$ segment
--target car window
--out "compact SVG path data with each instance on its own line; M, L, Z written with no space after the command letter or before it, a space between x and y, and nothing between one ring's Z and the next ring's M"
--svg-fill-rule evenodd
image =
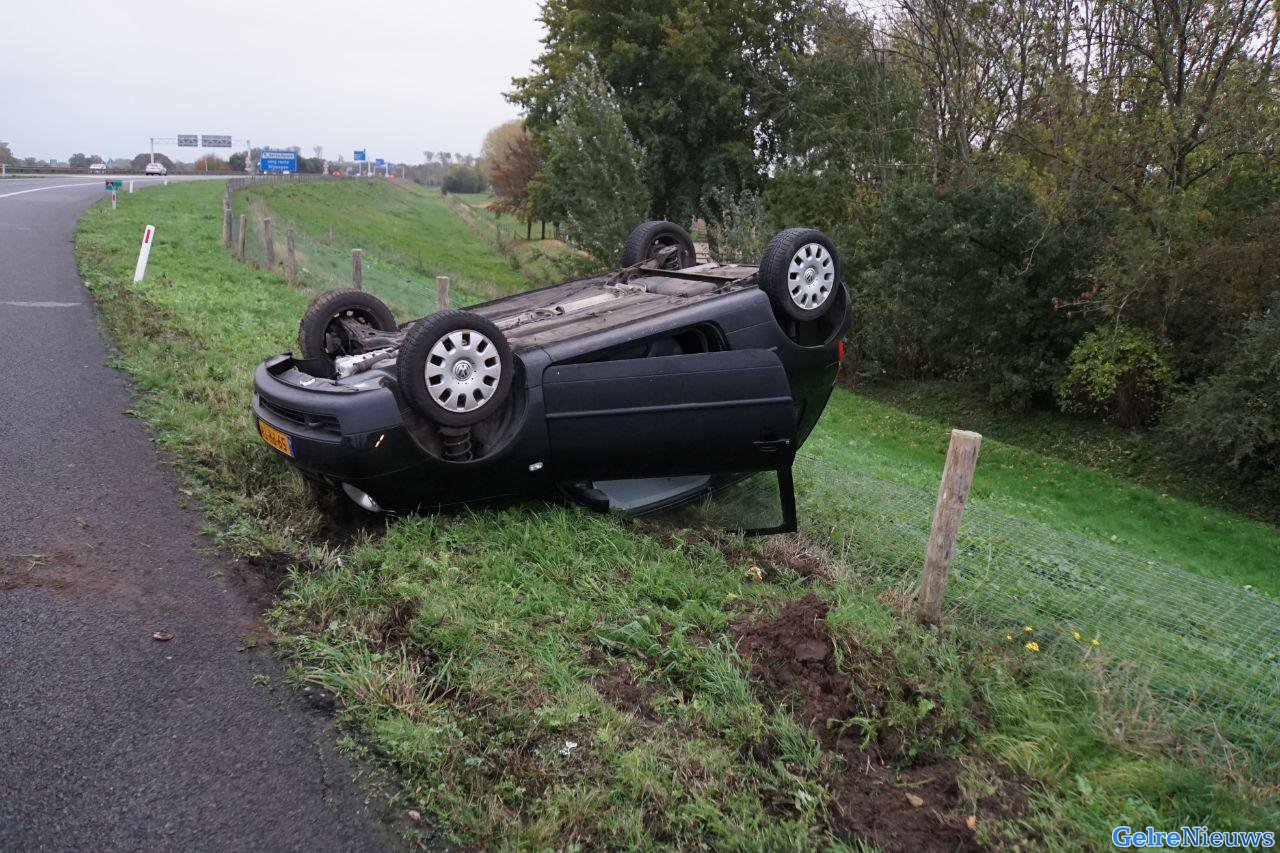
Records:
M674 527L760 534L795 530L794 501L790 469L727 475L598 481L592 483L593 487L608 498L610 510L623 515L645 518Z

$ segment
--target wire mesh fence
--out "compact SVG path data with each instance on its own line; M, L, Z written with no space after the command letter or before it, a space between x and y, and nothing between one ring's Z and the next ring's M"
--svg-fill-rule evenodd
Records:
M1273 777L1280 769L1280 600L1140 556L1108 543L1022 517L1013 517L971 498L956 548L946 600L951 616L991 630L994 642L1034 641L1044 654L1100 657L1127 681L1127 689L1148 692L1176 734L1216 749L1227 748L1254 773ZM917 584L937 494L855 470L833 470L828 460L803 454L796 464L802 529L827 547L848 571L907 589Z

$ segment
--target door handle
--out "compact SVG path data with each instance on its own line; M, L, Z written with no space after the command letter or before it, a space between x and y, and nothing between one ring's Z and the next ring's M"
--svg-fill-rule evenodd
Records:
M778 439L763 439L754 441L752 445L764 453L772 453L777 451L790 445L792 441L788 438L782 438Z

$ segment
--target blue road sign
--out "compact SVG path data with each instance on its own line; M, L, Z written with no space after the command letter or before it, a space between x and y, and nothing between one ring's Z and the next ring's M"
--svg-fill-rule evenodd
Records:
M289 151L270 151L265 150L260 153L258 164L260 173L281 173L286 172L297 173L297 156L295 152Z
M366 150L354 150L354 161L366 161Z
M374 163L378 166L384 166L385 162L384 158L377 158Z

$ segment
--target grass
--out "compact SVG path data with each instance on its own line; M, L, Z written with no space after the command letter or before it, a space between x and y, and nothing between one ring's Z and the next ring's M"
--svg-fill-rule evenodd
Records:
M266 258L261 221L269 216L273 221L276 264L283 265L285 228L295 228L301 282L312 289L325 290L351 286L351 249L362 249L363 288L385 300L401 318L419 317L436 309L435 277L450 276L452 305L458 308L521 290L563 281L585 266L581 255L557 240L527 241L513 237L514 220L488 212L489 197L483 194L443 196L438 189L373 181L337 185L323 180L244 189L235 194L234 209L250 218L246 255L261 266Z
M493 198L485 194L452 194L445 199L455 214L467 224L478 238L495 246L510 260L519 266L522 274L531 282L538 285L555 282L599 272L598 265L583 253L556 239L541 239L542 229L536 223L531 232L527 224L506 213L496 213L492 210ZM540 236L528 239L524 236L531 233Z
M335 543L311 496L255 435L247 412L251 370L260 358L288 347L310 291L286 285L278 273L237 264L218 244L217 185L200 182L125 196L116 212L97 204L81 219L76 251L109 333L140 392L137 408L203 505L222 544L240 554L294 563L273 617L299 679L326 686L341 697L341 723L402 780L406 798L463 843L506 847L706 846L760 849L951 849L970 836L990 847L1101 848L1114 824L1259 829L1277 824L1276 792L1191 760L1171 743L1140 698L1110 694L1096 658L1031 654L956 622L944 632L924 631L899 614L891 589L807 554L802 539L747 543L733 538L632 528L613 519L535 501L510 509L391 519L384 529ZM892 413L841 395L812 446L831 466L858 465L923 483L940 445L924 423L904 423L903 447L894 447ZM137 233L148 221L158 228L146 282L130 282ZM1036 494L1007 472L1009 495L984 495L1016 509ZM343 190L367 206L366 186L335 182L329 215L344 210ZM821 662L777 655L809 641L828 644ZM445 263L450 252L425 244L423 263ZM852 445L857 421L880 430ZM983 462L1016 463L987 446Z
M1126 429L1097 420L1042 410L1015 413L993 405L979 384L936 380L867 383L858 387L859 394L933 421L962 425L1008 443L1090 468L1198 503L1220 506L1233 512L1273 524L1280 524L1280 505L1263 497L1247 494L1178 461L1177 454L1160 432Z
M504 293L525 288L527 282L497 250L476 240L470 229L451 212L438 191L426 188L407 188L385 181L315 181L280 184L266 188L249 188L236 196L268 198L271 215L313 236L327 236L329 226L334 226L334 243L346 249L361 248L385 260L428 276L444 275L491 283Z
M1010 516L1032 518L1058 529L1081 533L1127 551L1243 587L1247 585L1280 597L1280 529L1218 508L1208 507L1053 456L987 437L983 443L973 498ZM838 388L805 450L835 470L859 470L918 488L936 489L951 426L968 427L970 423L940 421L908 413Z

